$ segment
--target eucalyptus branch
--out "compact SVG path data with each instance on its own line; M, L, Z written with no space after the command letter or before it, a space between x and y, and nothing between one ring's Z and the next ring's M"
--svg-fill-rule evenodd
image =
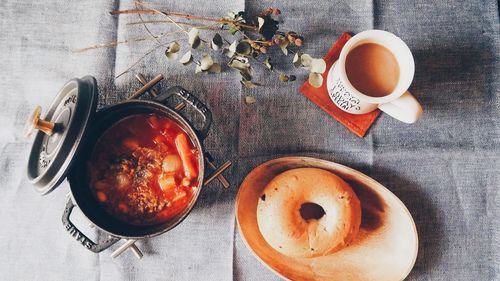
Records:
M326 68L326 64L323 59L314 58L299 51L305 39L292 31L283 31L279 29L279 23L275 18L282 12L275 8L264 9L256 18L248 18L245 12L232 13L218 18L168 11L163 11L150 7L139 0L135 0L135 9L110 11L112 15L138 14L139 22L131 22L126 25L134 25L139 24L143 25L149 35L158 42L157 46L148 51L125 70L116 76L117 78L128 72L147 56L159 48L165 47L165 57L170 60L177 60L181 46L178 42L161 43L159 39L171 33L180 32L187 34L187 41L190 47L177 61L185 66L194 62L195 68L195 73L218 73L222 71L221 64L215 62L210 55L206 53L207 49L215 52L219 52L230 58L227 65L241 74L241 83L248 88L255 88L261 84L252 81L253 75L253 70L251 62L263 66L272 73L278 74L281 81L285 82L297 80L295 75L288 75L281 71L274 69L269 54L263 62L257 58L267 53L270 48L280 48L286 57L289 53L294 54L293 63L297 68L301 67L309 70L309 82L315 87L321 86L323 82L322 74ZM231 43L216 32L211 40L205 40L200 37L200 31L204 29L215 29L216 27L225 32L241 35L235 41ZM168 33L157 35L151 32L146 24L167 23L174 24L178 30ZM149 40L152 38L135 38L127 40L92 46L76 51L83 51L96 48L109 47L115 47L119 44ZM151 20L145 21L141 15L163 15L167 20ZM197 56L192 55L194 51L201 46L209 48L201 48L203 53ZM198 26L189 21L209 23L209 25ZM177 18L185 19L190 22L176 22Z

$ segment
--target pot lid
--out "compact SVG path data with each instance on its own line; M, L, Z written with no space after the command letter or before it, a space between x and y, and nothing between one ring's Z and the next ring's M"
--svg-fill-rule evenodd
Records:
M75 78L67 82L59 92L45 115L44 119L40 119L41 108L37 107L27 123L25 129L25 134L28 136L37 130L33 145L29 157L27 171L27 175L30 183L34 185L36 190L43 195L47 194L57 187L64 179L71 165L73 159L79 147L92 115L95 113L97 104L98 94L97 83L95 78L91 76L86 76L80 79Z

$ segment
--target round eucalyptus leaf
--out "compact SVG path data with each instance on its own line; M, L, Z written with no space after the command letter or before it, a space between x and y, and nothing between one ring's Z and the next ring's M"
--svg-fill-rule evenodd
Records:
M198 73L202 73L203 71L200 65L196 65L195 71L196 75Z
M243 71L247 70L250 68L250 64L248 63L248 59L243 57L233 57L228 64L229 67Z
M179 60L179 62L185 65L187 65L191 63L192 61L192 55L191 51L189 51L185 53Z
M176 42L175 41L170 43L165 51L165 54L168 59L176 59L178 55L177 53L180 49L180 45Z
M238 43L235 50L238 54L245 56L249 55L252 51L252 48L250 43L246 41L242 41Z
M213 73L220 73L221 71L221 65L217 63L213 63L211 67L208 70L208 72Z
M288 55L288 51L287 47L289 44L289 42L285 40L283 41L279 44L279 46L280 48L285 55Z
M302 57L301 59L302 54L300 52L296 52L293 59L293 63L296 68L300 67L302 64Z
M201 40L199 37L199 30L196 28L192 28L188 33L188 41L192 48L195 49L200 45L201 41Z
M200 62L200 66L202 71L208 70L214 63L214 62L210 55L206 54L204 54L201 59Z
M301 57L302 67L307 68L305 69L310 69L313 58L309 55L307 54L303 54Z
M222 48L223 44L223 40L219 33L216 33L214 37L211 42L211 48L216 51Z
M267 69L271 71L272 69L273 71L273 66L270 62L271 59L269 57L267 58L262 62Z
M310 71L316 73L318 73L322 74L326 69L326 62L322 59L312 59L311 63L311 67Z
M323 79L322 75L317 73L311 72L308 79L309 82L313 87L318 88L323 84Z

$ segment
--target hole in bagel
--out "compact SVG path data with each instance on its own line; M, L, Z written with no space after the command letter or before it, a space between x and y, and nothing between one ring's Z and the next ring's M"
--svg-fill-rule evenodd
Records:
M323 208L319 205L315 203L309 202L307 202L302 204L299 210L301 216L304 220L308 220L313 219L317 220L324 216L325 212Z

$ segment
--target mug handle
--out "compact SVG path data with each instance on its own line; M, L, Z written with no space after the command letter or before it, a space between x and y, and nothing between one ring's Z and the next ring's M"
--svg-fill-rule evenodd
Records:
M416 122L421 116L423 112L422 107L413 95L407 90L402 96L395 100L388 103L378 105L379 109L393 117L405 123L411 124Z

